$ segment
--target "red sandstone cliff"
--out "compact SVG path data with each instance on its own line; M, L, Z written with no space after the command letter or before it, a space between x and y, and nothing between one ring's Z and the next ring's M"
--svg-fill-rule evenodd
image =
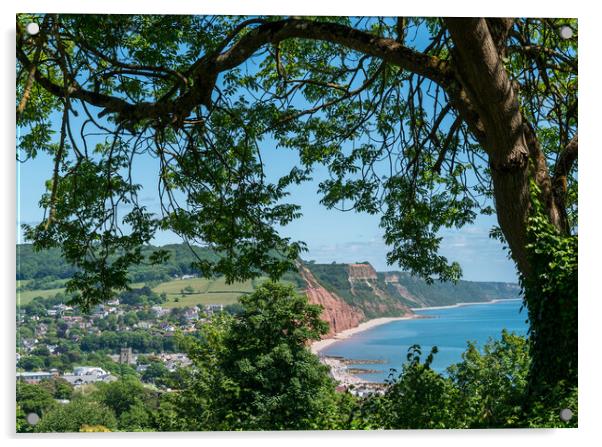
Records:
M334 293L329 292L319 283L311 272L305 266L299 265L299 272L307 284L306 293L310 303L321 305L324 309L322 315L322 319L329 323L330 327L329 333L325 335L325 339L335 334L344 330L358 326L365 318L365 315L361 309L354 308L348 304L341 298Z

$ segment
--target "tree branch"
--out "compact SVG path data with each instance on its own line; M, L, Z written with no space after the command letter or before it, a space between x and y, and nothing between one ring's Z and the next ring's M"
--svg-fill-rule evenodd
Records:
M244 36L228 50L217 57L215 63L219 72L236 67L247 59L262 46L267 43L274 43L293 38L302 38L332 42L371 56L379 58L384 61L428 78L442 85L447 84L451 79L451 71L446 61L409 49L398 42L388 38L383 38L340 24L324 22L317 22L301 19L288 19L280 21L269 22L254 29Z
M441 168L448 150L450 146L451 142L462 123L462 119L459 117L457 117L451 126L446 139L443 145L440 150L438 157L433 167L433 171L440 175Z
M555 186L560 186L562 194L566 194L567 180L568 175L569 175L573 165L577 159L578 155L578 135L577 133L567 145L560 153L557 160L554 171L553 182Z
M35 79L43 87L55 96L63 97L67 94L72 98L82 100L103 109L102 115L113 113L117 115L117 122L126 123L135 123L146 119L175 124L181 123L197 105L211 106L211 96L218 74L236 67L253 55L258 49L269 43L275 44L286 39L297 38L326 41L339 44L367 55L379 58L386 62L428 78L443 86L449 84L453 78L452 72L446 61L412 50L391 39L383 38L339 24L320 22L294 18L264 23L251 30L221 54L206 54L193 64L188 74L194 79L193 86L183 94L173 100L165 98L155 102L144 102L133 104L117 97L86 90L73 81L67 91L35 70ZM22 48L22 42L17 43L17 57L27 70L35 66L28 58ZM228 36L227 41L231 42L232 36ZM236 30L242 30L244 26L239 26ZM24 32L18 28L18 34ZM246 21L245 26L251 23Z
M463 89L478 116L482 121L487 140L485 147L489 153L493 167L527 163L527 153L514 153L507 150L517 146L517 141L522 138L523 120L520 112L517 93L514 89L485 19L480 18L449 18L444 20L456 45L453 51L455 66L459 73Z
M506 42L510 32L514 23L514 19L510 18L487 18L486 21L492 39L497 49L499 54L504 57L506 53Z

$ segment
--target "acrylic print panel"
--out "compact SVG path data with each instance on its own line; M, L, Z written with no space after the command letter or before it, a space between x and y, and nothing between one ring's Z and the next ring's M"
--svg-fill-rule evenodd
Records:
M16 432L302 430L577 427L577 21L573 19L474 18L85 15L21 14L17 15L17 68L16 105L20 203L17 255L17 321Z

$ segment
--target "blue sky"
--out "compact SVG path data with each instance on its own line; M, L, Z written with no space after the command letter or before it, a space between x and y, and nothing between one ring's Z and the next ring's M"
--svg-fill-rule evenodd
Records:
M301 205L303 216L280 230L281 234L306 243L309 250L303 257L320 263L369 261L378 271L397 270L398 266L387 266L386 261L387 247L383 241L378 215L330 210L319 204L318 185L327 175L325 168L317 167L312 181L293 187L287 201ZM441 234L443 238L441 253L450 259L459 262L464 272L463 279L478 281L516 281L515 269L499 242L488 237L489 230L496 224L496 216L480 216L474 224L459 230L444 230ZM19 223L36 223L42 220L43 211L37 204L44 190L45 181L52 175L52 159L46 154L42 154L35 159L17 165L17 177L18 211L17 215L18 241L22 241ZM152 210L157 211L159 205L155 187L158 169L153 160L140 158L134 172L143 189L140 195L142 201ZM269 146L262 149L268 178L273 180L288 171L298 160L295 151ZM158 245L180 242L178 235L162 231L153 242Z

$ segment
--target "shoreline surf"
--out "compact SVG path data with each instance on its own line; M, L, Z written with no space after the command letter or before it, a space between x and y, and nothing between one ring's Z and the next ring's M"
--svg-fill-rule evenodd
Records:
M412 311L431 310L438 310L445 309L462 307L471 305L475 305L484 304L482 305L494 304L502 302L513 301L522 301L522 298L510 298L508 299L496 299L488 301L478 302L467 302L457 303L452 305L442 306L435 306L427 307L411 308Z

